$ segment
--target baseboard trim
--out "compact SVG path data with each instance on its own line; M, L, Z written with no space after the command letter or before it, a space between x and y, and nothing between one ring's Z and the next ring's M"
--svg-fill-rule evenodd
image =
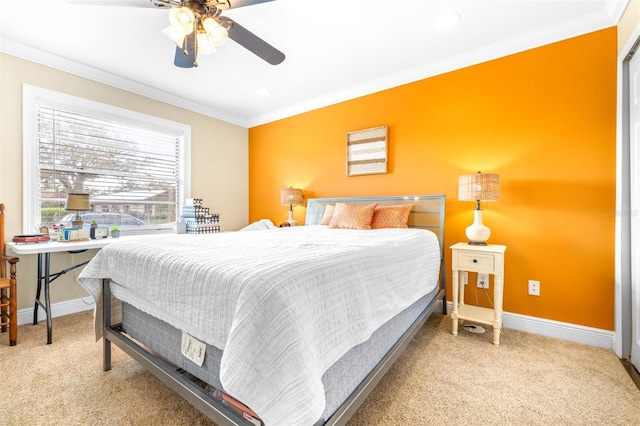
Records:
M614 332L610 331L561 322L518 314L505 312L503 316L503 327L508 328L584 344L609 349L613 349ZM51 304L52 318L60 316L91 310L95 307L92 298L81 298ZM18 310L18 324L24 324L33 323L33 308ZM39 307L39 320L43 320L45 316L44 311ZM447 301L447 312L450 313L453 305ZM442 302L440 301L439 311L441 312Z
M86 298L82 298L55 303L51 305L52 318L85 311L93 309L95 305L92 298L88 297ZM34 311L32 307L18 310L18 325L27 324L31 324L33 321L33 315ZM39 307L38 316L39 321L46 319L45 311Z
M511 329L518 330L560 339L613 350L614 332L595 328L524 315L506 312L503 313L503 327ZM447 302L448 308L447 312L450 313L452 309L452 302Z

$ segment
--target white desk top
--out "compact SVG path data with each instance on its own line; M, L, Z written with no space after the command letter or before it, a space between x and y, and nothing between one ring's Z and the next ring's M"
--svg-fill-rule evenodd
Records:
M86 241L70 242L51 241L40 243L28 243L28 244L9 242L6 243L7 248L13 252L13 254L17 256L22 255L46 253L71 251L91 249L99 249L115 241L122 239L130 238L131 237L108 238L104 238Z

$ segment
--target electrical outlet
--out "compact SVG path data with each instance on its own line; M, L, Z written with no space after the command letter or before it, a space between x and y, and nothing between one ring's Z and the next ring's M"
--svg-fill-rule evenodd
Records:
M534 280L529 280L528 283L528 294L531 295L536 296L540 296L540 281Z
M468 285L468 272L466 271L462 271L462 279L463 285Z
M477 287L479 288L483 288L488 289L489 287L489 281L488 274L484 273L478 273L477 276Z

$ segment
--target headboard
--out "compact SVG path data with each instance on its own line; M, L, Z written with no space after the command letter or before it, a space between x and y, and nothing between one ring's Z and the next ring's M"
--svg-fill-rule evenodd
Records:
M316 198L308 199L305 225L318 225L321 221L325 206L328 204L335 204L336 202L347 203L368 204L376 202L380 205L414 204L409 216L408 223L409 227L429 229L433 231L438 237L441 253L441 259L444 259L444 224L445 202L445 195L411 195L409 196L358 197L352 198Z

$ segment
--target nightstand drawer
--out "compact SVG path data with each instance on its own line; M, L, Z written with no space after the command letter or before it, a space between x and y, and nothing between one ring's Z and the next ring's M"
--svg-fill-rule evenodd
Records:
M456 253L457 258L453 261L456 268L476 272L494 273L496 264L495 259L495 254L469 251L459 251L457 250L453 252Z

